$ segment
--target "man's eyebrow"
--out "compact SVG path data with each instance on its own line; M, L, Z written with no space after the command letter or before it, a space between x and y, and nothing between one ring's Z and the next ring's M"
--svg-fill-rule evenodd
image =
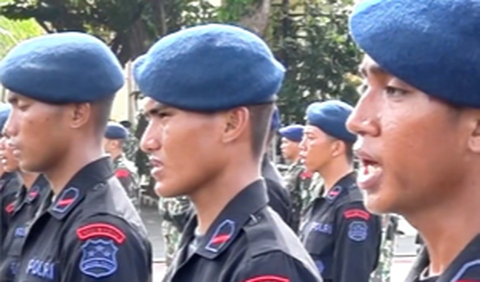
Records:
M170 107L160 103L155 103L154 105L145 107L144 111L144 115L149 116L157 114L160 112L164 111L170 108Z
M385 74L389 74L386 71L377 64L370 64L364 65L366 64L361 64L359 67L359 72L363 77L367 77L369 73L385 75Z

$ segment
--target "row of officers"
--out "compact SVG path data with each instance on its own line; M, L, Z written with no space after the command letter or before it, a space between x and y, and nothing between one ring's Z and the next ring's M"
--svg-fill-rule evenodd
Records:
M362 194L356 184L352 148L357 136L347 131L345 123L352 111L352 107L340 101L315 102L306 109L307 125L283 128L279 133L293 140L301 140L299 157L307 169L322 175L323 185L307 207L292 205L288 191L282 187L275 169L260 171L268 141L274 137L279 119L274 104L284 76L284 69L259 37L241 28L227 25L210 24L187 29L164 37L134 63L134 77L145 98L143 111L149 122L141 141L141 149L150 155L151 174L156 180L155 192L164 197L188 196L195 207L186 218L179 246L163 281L265 281L339 281L367 281L378 264L382 229L380 218L365 210ZM11 50L0 64L0 81L8 90L8 105L1 110L3 124L0 148L3 169L1 190L2 220L0 267L0 281L66 281L152 281L152 253L146 230L128 194L134 180L128 167L114 169L111 164L121 159L121 140L126 137L125 127L107 122L114 94L123 84L123 73L116 59L106 45L94 37L84 34L68 32L41 36L25 41ZM304 210L301 222L297 214Z
M360 99L355 108L336 100L312 103L306 110L306 123L300 138L294 127L286 128L280 134L299 140L299 155L307 171L321 174L323 185L306 206L281 209L280 193L261 170L275 106L286 71L262 39L245 29L231 25L209 24L187 28L161 38L133 63L133 77L144 97L142 111L149 123L140 141L140 149L148 154L156 193L163 198L187 197L194 207L182 224L181 238L163 282L274 282L367 281L378 265L382 233L381 218L369 212L401 214L419 230L426 243L407 278L406 282L453 282L480 281L479 191L480 145L480 65L478 24L480 4L478 0L421 1L413 0L363 0L356 3L349 21L352 38L366 54L360 69L364 84ZM29 39L17 45L0 61L0 83L6 88L10 108L2 133L3 168L21 177L13 201L7 196L12 173L2 175L2 225L0 261L0 281L29 282L152 281L152 253L146 230L120 179L128 172L116 174L102 144L115 94L125 84L124 73L117 59L105 43L90 35L74 32L62 32ZM363 167L355 173L352 164L352 143ZM9 151L16 158L18 169L6 156Z

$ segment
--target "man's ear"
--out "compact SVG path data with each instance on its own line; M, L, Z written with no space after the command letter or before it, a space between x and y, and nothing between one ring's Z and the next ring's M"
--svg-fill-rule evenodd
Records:
M92 114L92 108L90 104L88 103L84 103L80 104L72 104L68 109L70 117L70 127L73 128L79 128L83 126L87 123L90 118Z
M239 107L228 111L225 114L225 124L223 134L222 141L226 143L231 142L239 138L245 132L249 125L250 119L250 114L249 110L245 107Z

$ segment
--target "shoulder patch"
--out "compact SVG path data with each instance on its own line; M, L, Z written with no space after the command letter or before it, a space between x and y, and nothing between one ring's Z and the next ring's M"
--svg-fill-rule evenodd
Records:
M116 255L118 249L114 244L113 240L109 239L105 240L99 239L98 240L90 239L85 242L81 247L82 252L82 256L79 265L80 271L87 276L97 278L102 278L107 277L111 275L117 271L118 265Z
M365 240L367 238L368 232L368 225L363 221L353 221L349 224L348 231L348 237L352 240L357 242L361 242Z
M254 277L244 281L245 282L290 282L290 279L275 275L264 275L260 276Z
M356 208L358 209L351 209L347 210L344 212L344 216L346 219L357 218L367 220L372 216L367 211L360 209Z
M118 244L124 243L126 236L123 231L116 227L110 224L104 223L93 223L91 224L85 225L77 229L76 233L79 239L84 240L95 239L99 239L99 237L105 237L110 239L114 241Z
M120 168L122 169L117 169L115 172L115 176L118 178L125 178L130 176L130 171L127 169L126 169Z

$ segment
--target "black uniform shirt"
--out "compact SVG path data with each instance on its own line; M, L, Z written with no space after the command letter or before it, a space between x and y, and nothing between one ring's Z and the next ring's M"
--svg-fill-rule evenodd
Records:
M13 209L9 214L9 228L2 245L0 246L3 256L0 260L0 282L13 281L18 265L19 258L25 234L25 225L32 220L44 198L49 194L50 190L47 180L41 174L35 181L32 186L28 191L23 185L17 194L14 202Z
M15 282L38 282L42 281L69 282L109 281L114 282L142 282L151 281L152 270L151 247L146 236L146 231L139 217L121 185L114 176L109 158L105 157L89 164L78 172L54 200L49 197L43 202L38 214L31 225L27 225L23 238L24 242Z
M197 224L196 217L192 217L185 228L179 249L164 279L165 282L185 282L189 281L208 282L311 282L322 281L317 272L313 262L293 232L271 208L267 206L268 202L264 180L257 180L242 191L228 204L217 218L204 236L197 236L197 242L193 241L194 234Z
M371 273L376 267L379 259L381 236L381 222L380 217L373 215L366 210L363 203L363 195L356 185L356 177L354 173L350 173L338 181L325 197L316 197L305 212L300 232L301 240L315 262L318 269L325 281L342 282L368 282Z
M9 219L9 215L13 212L15 199L17 194L20 190L22 183L17 173L9 173L5 172L0 178L0 246L2 245L6 235L8 229ZM0 261L4 253L0 251Z
M480 233L461 251L447 268L440 276L428 278L425 280L421 280L421 274L425 272L430 262L427 250L423 247L418 256L405 282L475 282L480 281Z

